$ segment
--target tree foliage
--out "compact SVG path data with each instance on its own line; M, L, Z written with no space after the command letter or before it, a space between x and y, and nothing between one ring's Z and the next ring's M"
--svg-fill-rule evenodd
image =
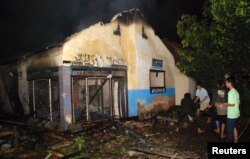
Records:
M202 81L211 87L218 78L223 78L225 74L237 76L250 73L250 12L249 14L250 8L248 0L209 0L204 3L203 13L203 17L200 21L196 16L187 15L183 15L177 24L177 32L181 40L183 48L178 51L180 57L180 61L177 64L181 70L192 77L196 80Z

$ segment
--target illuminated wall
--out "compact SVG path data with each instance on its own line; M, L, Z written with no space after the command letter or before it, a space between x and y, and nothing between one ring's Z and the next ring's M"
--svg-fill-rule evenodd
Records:
M61 72L61 78L70 79L63 74L64 67L71 68L71 66L109 67L116 66L126 66L128 79L127 80L128 98L129 116L137 116L137 106L136 104L138 100L145 100L147 105L149 105L155 96L167 96L178 97L176 101L178 105L184 93L193 89L194 82L183 74L181 74L175 65L174 59L172 55L157 35L155 35L154 30L145 22L144 17L135 10L116 14L110 23L104 24L100 22L89 27L69 37L59 46L50 49L46 49L37 54L32 55L18 61L17 64L16 75L18 79L18 91L19 97L24 108L24 113L27 114L30 112L28 104L29 100L28 75L37 72L45 72L52 68L60 68ZM154 94L150 93L150 70L158 70L165 71L165 92ZM63 93L61 93L61 100L65 103L69 102L68 107L71 102L71 97L65 97ZM153 67L152 60L155 59L161 61L161 66ZM65 81L61 79L61 83L66 85ZM70 114L71 113L65 110L66 114ZM3 92L1 96L7 95ZM66 121L71 120L69 116ZM61 90L66 90L62 88Z
M133 23L122 23L119 19L121 15L117 14L110 23L106 24L98 23L76 34L75 34L68 38L63 47L63 61L73 61L77 64L89 66L108 67L115 65L125 65L128 69L128 93L129 115L132 116L137 116L137 108L136 104L138 99L146 99L146 104L150 104L154 96L175 96L175 72L174 74L175 65L174 60L172 55L159 38L154 32L152 28L146 24L143 20L134 21ZM157 59L162 60L163 66L155 69L165 70L165 82L166 92L158 94L150 94L149 87L149 72L152 67L152 59ZM116 31L119 31L119 34L115 34Z

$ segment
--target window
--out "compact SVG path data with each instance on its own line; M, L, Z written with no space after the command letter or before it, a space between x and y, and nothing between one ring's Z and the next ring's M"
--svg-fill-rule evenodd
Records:
M150 93L153 94L161 93L165 93L165 71L159 70L150 70Z
M58 79L54 78L50 79L50 78L46 79L37 79L29 81L29 91L30 95L29 96L31 113L35 114L37 118L41 118L50 120L51 121L59 121L60 119L59 97L59 86Z

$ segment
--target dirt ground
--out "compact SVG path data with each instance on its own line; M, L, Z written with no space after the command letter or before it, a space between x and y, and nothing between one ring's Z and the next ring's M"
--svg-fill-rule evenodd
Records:
M116 159L120 158L125 159L148 159L171 158L198 158L200 159L207 158L207 142L226 142L226 139L221 139L213 130L212 124L207 124L205 117L202 121L202 124L207 132L200 134L197 133L197 129L195 124L190 122L186 119L182 124L179 133L175 132L176 127L176 123L168 120L164 117L157 120L154 127L153 126L154 120L140 121L137 118L120 121L106 121L82 125L73 128L69 131L61 133L36 128L21 126L16 126L0 123L1 127L1 132L7 131L15 129L15 133L4 137L0 137L0 144L1 148L0 153L0 158L33 158L37 159L68 158L77 159L75 158L112 159ZM248 116L241 116L238 129L240 135L248 119ZM249 142L249 135L250 131L248 127L240 139L240 142ZM9 149L4 148L2 147L9 144Z

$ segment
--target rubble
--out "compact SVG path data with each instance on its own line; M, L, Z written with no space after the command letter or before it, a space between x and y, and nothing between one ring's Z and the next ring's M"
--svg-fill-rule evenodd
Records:
M104 159L121 158L133 158L138 159L151 158L149 159L168 158L178 159L187 158L193 159L206 157L206 143L220 140L212 130L203 135L197 134L195 126L192 123L184 122L181 127L181 131L177 133L174 131L176 127L176 123L174 119L165 116L157 117L157 123L152 130L154 120L140 121L137 119L102 121L103 122L81 124L72 126L71 131L59 132L46 128L38 127L34 127L29 124L22 123L9 122L1 123L0 140L0 158L41 158L45 159L70 158L100 158ZM209 125L207 125L207 130L209 130Z

